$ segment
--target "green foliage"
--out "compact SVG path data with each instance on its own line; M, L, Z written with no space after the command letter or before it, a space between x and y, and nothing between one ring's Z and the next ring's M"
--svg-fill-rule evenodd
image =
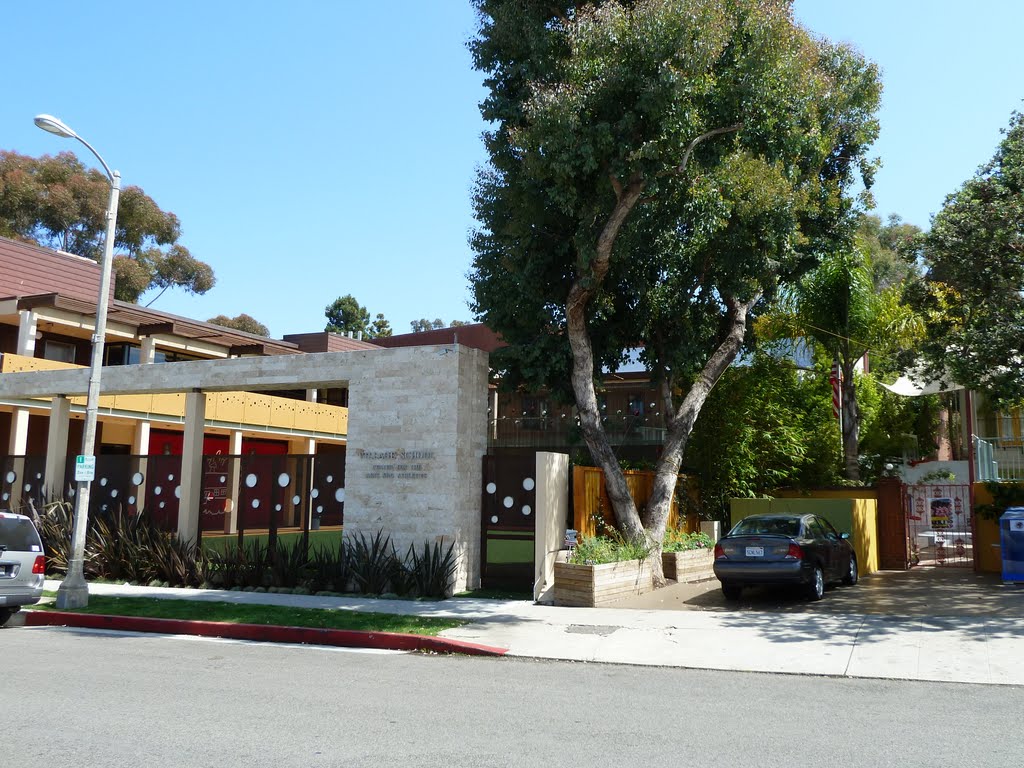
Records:
M909 296L926 318L927 336L922 348L928 374L935 379L949 379L973 389L985 391L996 406L1024 401L1024 259L1020 258L1024 250L1024 113L1014 113L992 160L947 198L923 243L926 268L926 284L911 286Z
M942 407L943 396L906 397L894 394L880 385L874 376L857 376L857 389L861 415L860 446L862 477L863 482L872 482L883 474L885 461L901 458L905 453L928 455L934 446L939 423L938 414Z
M456 567L453 541L446 548L436 539L432 546L426 540L419 551L411 544L404 563L403 571L411 577L406 591L395 590L400 594L414 594L425 597L445 598L449 596Z
M225 315L219 315L206 321L212 324L231 329L253 334L264 337L269 337L270 332L266 326L247 314L242 313L231 319Z
M614 562L646 559L650 553L650 548L645 541L627 539L614 530L610 530L607 535L581 538L569 557L568 563L594 565Z
M431 330L440 329L447 327L445 323L442 319L438 318L432 320L424 319L414 320L410 323L412 332L417 333Z
M98 261L102 258L109 198L109 181L103 173L85 167L71 151L35 158L8 151L0 151L0 235L34 242ZM118 299L135 302L150 288L179 288L191 293L202 294L214 286L213 268L191 256L189 250L177 242L181 234L180 222L173 213L163 211L138 186L127 186L121 190L115 234L115 247L124 251L114 258L115 295Z
M353 295L349 294L336 300L325 308L325 315L328 321L325 330L329 332L344 334L350 333L354 335L358 333L366 334L369 328L370 320L370 312L357 301Z
M662 551L668 553L713 548L714 543L710 536L702 532L689 533L678 528L666 530Z
M839 479L840 453L839 435L831 410L831 390L824 369L800 375L788 360L777 360L765 354L757 354L750 365L736 366L728 370L709 397L687 450L686 463L700 478L702 517L727 521L730 497L750 498L766 495L783 486L810 487L835 484Z
M1016 506L1024 506L1024 483L988 482L985 485L992 497L992 503L976 506L976 512L986 519L997 520L1008 508Z
M350 569L352 578L359 592L370 594L382 594L388 592L396 566L396 560L390 538L380 530L370 537L363 533L350 538Z

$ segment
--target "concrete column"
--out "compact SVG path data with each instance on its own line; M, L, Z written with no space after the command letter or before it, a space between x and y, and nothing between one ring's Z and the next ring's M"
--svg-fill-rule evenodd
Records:
M70 419L70 400L63 396L57 396L52 399L49 417L44 486L47 495L50 500L62 498L67 490L64 486Z
M11 417L11 427L7 454L13 458L11 467L17 478L11 488L10 508L15 511L19 510L26 480L25 473L25 453L27 449L27 442L29 418L28 409L14 408Z
M132 442L132 456L136 457L133 461L133 474L138 473L142 478L142 482L133 488L132 494L136 500L136 509L141 512L145 504L147 483L148 483L148 456L150 452L149 444L151 433L151 423L147 420L136 421Z
M202 460L206 399L205 393L198 391L186 392L185 422L183 436L183 444L178 523L178 538L184 541L195 542L198 538L199 530L200 494L202 479Z
M140 340L140 364L151 364L155 361L156 341L153 337L145 337Z
M554 566L558 553L564 546L566 521L568 512L569 464L567 454L538 452L536 456L535 483L536 481L534 518L535 526L535 578L533 592L535 602L554 602Z
M243 432L235 430L230 433L228 454L231 455L228 497L226 503L226 533L236 533L238 529L238 510L240 494L240 459L242 448Z
M19 324L16 354L31 357L35 355L37 327L37 318L35 313L30 310L19 310Z
M306 389L306 401L311 402L317 402L318 398L318 389Z
M13 408L7 455L17 457L12 463L12 468L17 476L17 481L12 485L10 505L13 510L18 508L24 491L25 477L25 466L24 457L27 447L29 416L28 410L23 408ZM35 353L37 325L36 313L29 310L20 310L17 345L15 350L16 354L28 357L34 357Z
M311 470L304 480L302 486L298 485L299 477L294 477L288 492L288 501L287 506L290 511L288 519L295 522L290 524L301 525L291 500L291 496L298 495L306 505L306 523L308 528L313 528L313 516L314 504L311 503L310 496L313 478ZM289 453L298 456L314 456L316 452L316 440L311 438L301 438L289 441Z

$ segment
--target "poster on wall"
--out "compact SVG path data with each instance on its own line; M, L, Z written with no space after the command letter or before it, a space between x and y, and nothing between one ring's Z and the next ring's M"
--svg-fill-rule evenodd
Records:
M934 530L953 530L953 499L946 497L930 498L928 505L930 513L930 527Z

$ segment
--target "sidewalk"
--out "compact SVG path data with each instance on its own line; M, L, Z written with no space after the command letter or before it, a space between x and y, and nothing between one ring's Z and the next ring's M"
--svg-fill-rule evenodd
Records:
M1024 610L1013 616L905 616L862 613L787 613L739 608L730 611L566 608L540 605L531 602L454 598L439 603L347 597L300 596L262 593L90 584L91 594L151 597L389 613L463 619L471 623L441 633L442 638L507 649L507 655L535 658L724 670L975 683L1024 685ZM1024 607L1024 591L1014 594ZM47 581L47 589L55 589L59 583ZM869 576L861 584L871 589ZM831 591L821 605L835 596Z

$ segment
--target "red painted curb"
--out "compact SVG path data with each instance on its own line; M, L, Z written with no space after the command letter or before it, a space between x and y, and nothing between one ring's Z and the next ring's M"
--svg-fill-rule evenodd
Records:
M507 649L451 639L399 633L375 632L204 621L119 616L38 610L24 611L25 626L63 626L96 629L192 635L255 641L412 651L427 651L486 656L503 656Z

